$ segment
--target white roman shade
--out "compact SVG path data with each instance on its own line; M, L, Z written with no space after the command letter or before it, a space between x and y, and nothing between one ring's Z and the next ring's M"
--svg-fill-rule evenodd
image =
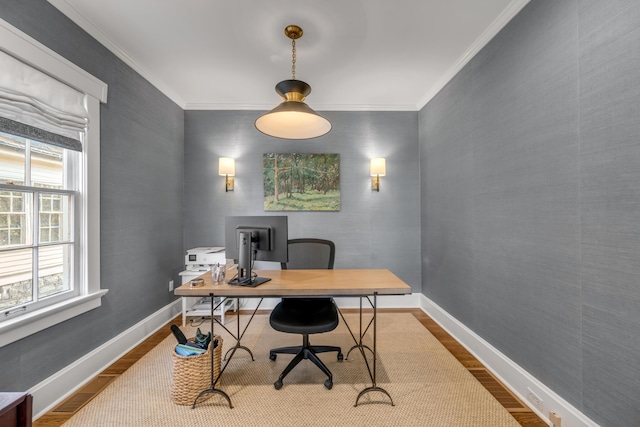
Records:
M0 50L0 131L1 131L82 152L82 140L87 127L89 114L85 105L85 94L78 91Z

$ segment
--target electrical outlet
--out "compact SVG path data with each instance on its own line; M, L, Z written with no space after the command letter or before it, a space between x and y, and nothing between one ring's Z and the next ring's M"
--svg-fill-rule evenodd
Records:
M543 413L543 402L541 398L534 393L531 389L527 387L528 393L527 398L540 413Z
M175 281L171 280L169 282L169 292L172 292L174 289L174 282Z

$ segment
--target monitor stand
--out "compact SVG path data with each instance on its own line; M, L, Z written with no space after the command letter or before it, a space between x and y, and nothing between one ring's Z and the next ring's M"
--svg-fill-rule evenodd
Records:
M228 282L229 285L239 286L250 287L256 287L262 284L271 280L271 278L257 277L255 277L249 281L241 282L237 279L233 279Z

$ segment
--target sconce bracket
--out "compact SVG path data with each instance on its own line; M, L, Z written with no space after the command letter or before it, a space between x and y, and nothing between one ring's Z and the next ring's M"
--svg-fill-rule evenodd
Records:
M225 192L227 192L234 191L234 177L228 176L226 176L225 181Z
M371 179L371 187L372 191L376 191L379 192L380 190L380 180L379 176L373 176Z

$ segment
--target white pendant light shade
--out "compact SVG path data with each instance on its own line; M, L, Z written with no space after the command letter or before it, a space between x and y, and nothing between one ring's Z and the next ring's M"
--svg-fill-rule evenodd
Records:
M304 98L312 91L307 83L297 80L286 80L279 83L276 87L276 91L284 98L283 102L269 112L258 118L255 123L256 128L261 132L270 136L285 139L310 139L324 135L330 131L332 127L330 122L316 112L303 102Z
M329 121L316 113L304 103L284 102L268 113L259 118L256 122L256 127L263 133L275 137L285 139L309 139L318 137L327 134L331 129L331 125ZM289 104L300 104L294 106Z

